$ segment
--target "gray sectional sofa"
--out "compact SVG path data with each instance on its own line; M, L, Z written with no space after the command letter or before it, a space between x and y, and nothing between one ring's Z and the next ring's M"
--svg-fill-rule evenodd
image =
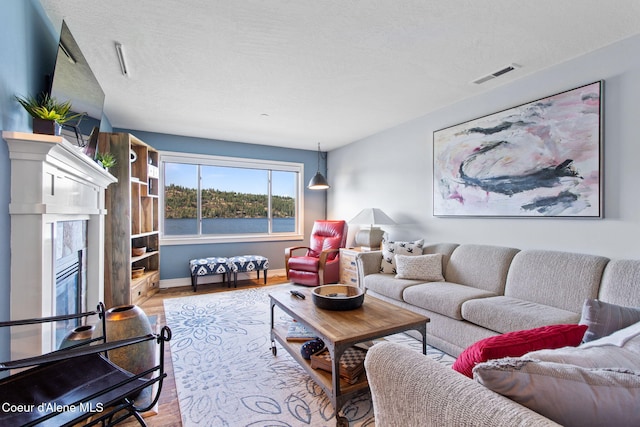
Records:
M470 244L439 243L424 245L422 254L442 254L442 270L444 281L429 282L396 278L394 273L381 273L382 251L360 253L357 259L360 281L370 295L429 317L427 343L456 357L466 348L481 339L508 332L555 324L579 323L584 300L595 298L609 303L640 308L640 260L612 260L601 256L544 250L520 250L515 248ZM385 344L374 347L367 358L367 368L376 414L376 423L383 425L423 426L470 425L555 425L552 421L490 390L451 369L400 346ZM398 399L400 392L404 398Z

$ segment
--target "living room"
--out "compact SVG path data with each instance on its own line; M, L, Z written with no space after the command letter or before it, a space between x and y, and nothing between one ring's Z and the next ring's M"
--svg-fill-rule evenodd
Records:
M532 74L527 72L526 65L513 73L523 73L506 84L499 84L472 97L437 108L403 123L328 151L327 166L322 166L332 188L325 192L305 191L305 237L314 219L324 218L349 220L365 207L378 207L394 218L396 225L384 227L397 240L425 239L436 242L477 243L527 248L553 249L600 255L612 258L639 259L640 255L634 236L640 231L640 202L634 197L640 174L636 159L640 157L640 148L637 141L635 100L640 96L640 37L637 33L573 57L561 58L552 66ZM433 165L432 136L434 131L600 80L604 81L604 123L602 145L603 218L447 218L433 216ZM6 46L20 34L15 46L2 52L0 125L3 130L31 132L31 120L14 100L13 95L31 93L41 88L43 75L51 68L60 22L50 22L39 2L11 0L3 5L2 35ZM293 149L139 131L126 128L158 150L175 151L176 144L195 153L218 155L239 156L248 151L267 158L305 163L305 183L316 172L316 143L305 149ZM252 242L197 245L175 245L162 247L163 267L161 281L189 280L184 270L188 260L205 252L238 253L256 252L268 255L274 269L284 269L283 251L291 242ZM10 161L5 143L0 148L0 161L5 179L0 189L0 203L5 207L0 219L0 241L4 242L3 253L10 253L9 181ZM9 318L10 259L5 256L0 262L3 278L0 282L0 318ZM639 14L634 4L625 2L627 19L637 21ZM9 359L7 346L1 345L0 359ZM474 77L492 70L474 70ZM0 336L0 342L7 342L7 336ZM504 57L505 64L516 60ZM583 7L596 7L595 2Z

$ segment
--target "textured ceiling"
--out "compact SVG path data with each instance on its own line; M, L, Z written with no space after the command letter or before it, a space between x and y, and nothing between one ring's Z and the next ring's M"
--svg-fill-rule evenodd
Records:
M319 141L323 150L330 150L514 80L597 49L640 32L640 2L633 0L602 1L598 0L353 0L134 0L40 0L55 26L64 18L106 94L105 113L114 127L315 150ZM471 82L513 63L522 67L479 86ZM121 74L114 44L121 42L130 74L127 78Z

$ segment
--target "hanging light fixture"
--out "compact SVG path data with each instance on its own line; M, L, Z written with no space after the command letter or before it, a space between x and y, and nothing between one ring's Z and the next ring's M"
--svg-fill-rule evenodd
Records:
M318 163L317 172L313 178L309 182L307 188L314 190L322 190L330 188L330 187L326 179L320 171L320 164L321 158L323 158L322 154L320 150L320 143L318 143Z

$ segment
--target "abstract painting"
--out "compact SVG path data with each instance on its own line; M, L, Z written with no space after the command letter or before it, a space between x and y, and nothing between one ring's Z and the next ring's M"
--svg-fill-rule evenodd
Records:
M451 127L435 131L433 137L433 203L435 216L560 217L602 217L601 190L602 82L599 81Z

